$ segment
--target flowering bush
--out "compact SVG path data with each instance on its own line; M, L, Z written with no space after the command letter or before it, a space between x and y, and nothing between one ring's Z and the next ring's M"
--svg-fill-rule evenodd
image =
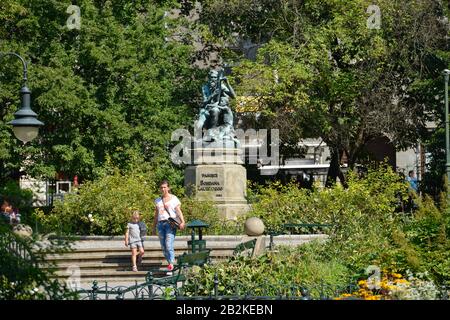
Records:
M406 278L397 273L385 273L380 281L362 280L358 281L359 289L351 294L346 293L335 299L339 300L353 298L368 300L433 300L439 298L439 292L434 282L428 279L426 274L418 274L415 276L409 271Z
M299 188L295 185L282 186L278 184L257 189L250 195L253 200L252 211L247 215L260 217L268 228L275 228L284 223L323 223L335 225L330 234L330 240L327 246L327 254L342 260L344 264L349 265L357 272L361 272L369 265L378 265L383 268L390 267L400 259L405 260L401 256L404 250L398 251L392 242L393 234L399 230L400 222L395 213L395 208L398 201L398 196L407 195L407 185L389 168L379 168L375 170L370 170L364 178L360 178L353 173L349 174L348 188L345 189L339 185L324 190L316 189L312 191Z
M338 185L328 189L317 189L311 190L299 189L296 184L284 185L277 183L264 187L259 186L253 187L249 195L252 205L252 211L246 216L256 216L262 219L267 228L275 228L284 223L327 223L335 226L328 231L330 240L323 244L324 254L346 266L353 272L355 280L361 277L368 266L373 265L405 275L407 270L417 273L428 271L430 279L439 285L450 285L450 212L438 209L429 197L415 199L419 209L411 216L395 211L400 198L406 197L408 190L407 185L391 168L370 169L363 179L350 172L347 190Z

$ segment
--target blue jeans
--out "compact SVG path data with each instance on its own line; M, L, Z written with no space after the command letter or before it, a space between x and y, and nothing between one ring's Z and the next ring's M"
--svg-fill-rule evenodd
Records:
M162 250L163 250L164 257L165 257L169 264L173 264L175 260L174 246L174 242L176 231L176 229L171 228L170 224L168 222L163 221L159 222L158 222L157 226L158 230L158 234Z

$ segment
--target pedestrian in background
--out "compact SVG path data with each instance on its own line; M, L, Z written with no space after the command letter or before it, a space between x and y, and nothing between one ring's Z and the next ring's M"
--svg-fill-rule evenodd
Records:
M185 227L185 223L181 208L181 203L177 196L170 193L170 186L168 180L163 180L160 184L160 188L161 196L155 200L155 214L153 228L153 234L155 234L157 228L160 242L163 253L168 263L167 270L172 271L174 267L173 265L175 260L174 246L174 242L177 229L169 222L169 218L176 219L179 223L179 227L182 231Z
M127 224L127 229L125 235L125 246L130 246L131 251L132 271L136 272L138 271L137 266L137 262L139 263L141 261L144 254L143 240L141 236L141 231L139 223L140 221L140 215L138 211L133 211L131 219L131 222Z

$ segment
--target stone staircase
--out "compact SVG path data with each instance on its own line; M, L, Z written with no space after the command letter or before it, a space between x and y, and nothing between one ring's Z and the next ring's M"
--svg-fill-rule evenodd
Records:
M154 276L158 277L166 275L166 269L167 263L163 257L158 238L154 236L149 236L144 239L145 253L142 263L138 268L138 272L131 271L131 250L123 245L123 236L113 237L91 236L87 237L80 237L72 244L73 252L57 255L47 255L48 262L53 262L56 266L55 277L69 283L76 283L77 287L86 288L91 288L94 280L98 281L98 286L104 286L106 281L108 286L128 286L144 282L147 272L151 270ZM231 256L235 247L239 244L254 238L246 236L204 236L207 248L211 250L211 259L212 263L227 259ZM316 239L323 239L326 235L290 235L274 237L274 245L298 245ZM177 236L175 242L175 257L188 251L187 241L191 240L189 236ZM263 236L267 248L270 240L268 236Z

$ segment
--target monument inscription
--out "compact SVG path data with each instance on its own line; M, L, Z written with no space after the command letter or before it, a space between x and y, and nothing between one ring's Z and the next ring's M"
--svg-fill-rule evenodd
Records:
M223 185L223 180L219 175L218 173L201 173L199 182L197 185L197 191L200 192L215 192L215 197L222 197Z

